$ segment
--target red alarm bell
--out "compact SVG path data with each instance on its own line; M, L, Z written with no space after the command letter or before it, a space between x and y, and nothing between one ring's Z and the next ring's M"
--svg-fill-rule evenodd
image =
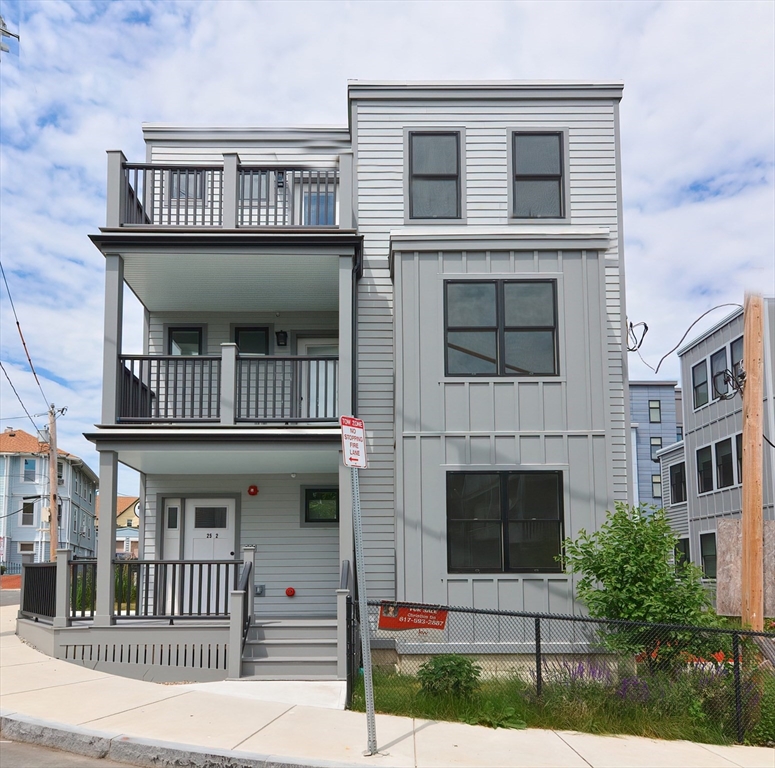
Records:
M248 494L252 496L258 495L259 491L258 486L254 485L250 485L248 489Z
M289 587L285 589L286 596L291 597L295 596L295 590L293 587Z

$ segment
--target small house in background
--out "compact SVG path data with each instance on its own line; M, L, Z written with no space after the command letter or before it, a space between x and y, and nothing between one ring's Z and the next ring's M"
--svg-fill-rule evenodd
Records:
M19 571L23 555L33 555L36 563L50 560L50 531L48 513L50 492L49 475L49 446L42 437L9 427L0 434L0 561L10 572ZM68 548L79 557L94 557L96 553L95 507L98 484L98 477L80 458L59 448L57 461L58 529L58 548Z
M131 496L117 496L115 550L116 558L135 559L139 556L140 512L139 497ZM98 495L96 511L98 524L100 509L100 500Z
M682 442L665 448L659 453L663 491L663 504L678 536L681 556L701 567L706 578L710 580L721 578L719 568L722 561L726 563L724 578L737 578L736 592L739 596L740 573L737 566L739 539L732 536L732 527L719 525L720 520L740 520L742 507L742 447L743 407L742 396L731 383L732 378L738 382L743 371L744 321L742 307L678 350L684 396L683 408L684 438ZM764 298L763 433L773 442L775 434L775 298ZM775 450L765 442L763 446L763 511L765 530L775 523ZM765 592L775 601L775 565L765 569ZM718 609L739 616L739 608L727 610L722 601Z

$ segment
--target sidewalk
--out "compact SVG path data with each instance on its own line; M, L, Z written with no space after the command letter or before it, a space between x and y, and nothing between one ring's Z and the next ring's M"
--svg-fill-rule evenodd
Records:
M515 731L377 715L378 756L364 757L366 730L364 714L338 709L341 687L314 684L290 686L240 682L187 685L161 685L109 675L50 658L21 643L14 634L17 606L0 607L0 720L5 737L20 741L31 741L76 752L144 766L300 766L448 767L485 768L527 767L564 768L774 768L775 750L753 747L705 745L630 737L605 737L579 733L533 729Z

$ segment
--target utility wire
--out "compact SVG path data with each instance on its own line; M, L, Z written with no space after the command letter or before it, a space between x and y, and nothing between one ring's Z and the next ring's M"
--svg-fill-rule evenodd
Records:
M645 361L640 353L639 349L645 335L645 331L635 349L630 351L636 351L642 362L651 370L656 374L664 360L679 348L693 327L702 319L707 315L717 309L730 306L742 308L742 305L735 303L725 303L713 307L702 314L688 327L686 331L677 344L660 359L656 367L653 367Z
M43 390L39 378L32 362L15 308L10 289L1 261L0 262L0 272L4 281L20 337L29 365L39 389L48 408L49 401Z
M23 402L21 398L13 384L4 366L0 360L0 366L13 391L22 407L26 415L36 432L40 429L35 423L32 417Z

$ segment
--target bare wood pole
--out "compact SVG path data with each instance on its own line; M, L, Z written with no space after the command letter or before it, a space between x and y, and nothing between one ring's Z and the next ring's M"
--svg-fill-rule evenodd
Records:
M50 546L50 562L56 562L58 545L58 522L57 518L58 506L58 484L57 461L56 412L53 402L49 410L49 491L50 495L49 502Z
M760 295L746 294L744 310L744 359L745 381L743 393L742 519L742 601L741 614L742 624L756 631L762 631L764 614L763 586L763 506L762 469L763 390L763 301Z

